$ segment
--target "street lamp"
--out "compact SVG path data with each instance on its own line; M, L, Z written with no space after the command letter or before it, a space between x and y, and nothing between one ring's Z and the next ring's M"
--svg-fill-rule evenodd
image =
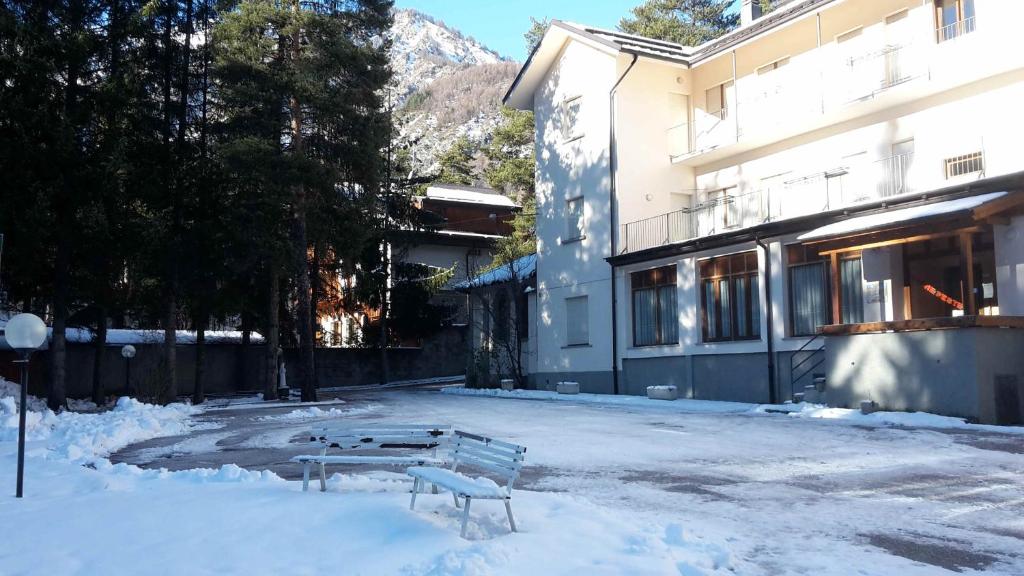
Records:
M122 347L121 352L122 357L126 360L126 371L125 388L127 397L132 395L132 389L130 383L130 367L131 359L135 357L136 353L135 347L129 344Z
M28 374L29 362L31 353L41 347L47 338L47 329L45 323L35 315L29 314L19 314L9 320L5 328L5 338L7 342L18 354L20 359L15 362L21 365L21 382L19 416L19 429L16 497L20 499L23 495L24 460L26 425Z

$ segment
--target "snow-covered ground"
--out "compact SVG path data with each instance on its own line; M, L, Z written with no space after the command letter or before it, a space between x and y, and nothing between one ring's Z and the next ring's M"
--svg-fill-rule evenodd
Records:
M923 429L760 412L754 406L584 398L535 401L431 392L389 391L352 396L330 406L198 411L185 405L162 408L126 401L106 413L33 417L24 501L0 496L0 574L455 574L719 574L908 575L962 573L1024 574L1024 447L1020 437L970 429ZM310 423L348 419L397 422L436 421L527 445L527 467L512 504L522 531L510 536L500 503L475 503L468 541L458 538L459 517L446 495L422 495L415 511L408 511L409 481L399 470L346 469L330 478L327 493L302 493L285 463ZM128 444L158 437L164 446L131 451L137 462L150 467L201 456L219 464L211 469L171 472L108 461L108 455ZM16 419L11 401L0 402L0 488L13 492ZM240 454L263 454L263 467L246 462L247 471L232 464Z

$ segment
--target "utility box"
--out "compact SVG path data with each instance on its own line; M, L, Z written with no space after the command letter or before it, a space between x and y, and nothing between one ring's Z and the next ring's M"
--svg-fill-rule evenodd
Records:
M648 398L654 400L676 400L678 397L678 391L676 386L672 385L665 386L650 386L646 388Z
M515 381L511 379L502 379L500 382L500 388L504 391L510 391L514 390L515 386L514 387Z
M580 393L580 386L578 382L565 381L567 382L558 382L556 388L557 394L567 394L574 395Z

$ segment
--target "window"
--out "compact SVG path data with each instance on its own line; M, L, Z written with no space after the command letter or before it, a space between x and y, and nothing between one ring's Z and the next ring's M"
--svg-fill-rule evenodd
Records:
M818 255L816 250L800 245L787 246L790 305L790 332L792 336L808 336L815 335L819 327L831 323L830 289L829 276L829 258Z
M577 197L567 201L566 212L566 232L565 241L574 241L584 238L584 197Z
M979 151L972 153L953 157L945 159L945 166L946 178L949 179L973 173L984 172L984 161L983 152Z
M633 312L633 328L634 346L652 346L678 343L678 326L679 322L677 312L676 265L633 273L631 277Z
M560 107L561 133L564 141L568 142L579 138L583 135L579 124L579 118L582 101L582 96L577 96L563 101Z
M587 296L568 298L565 300L566 320L566 346L583 346L589 344L589 333L588 300Z
M728 113L730 106L730 97L729 93L733 83L729 81L711 88L706 91L706 110L709 115L715 116L723 120L728 117Z
M753 251L704 261L699 264L702 308L703 339L708 342L760 339L760 307L758 261L757 253Z
M520 340L528 340L530 336L529 307L529 297L525 292L519 296L519 304L518 308L515 312L517 316L516 317L518 336Z
M935 0L937 40L939 43L959 37L975 30L975 19L974 0Z
M708 204L714 215L712 224L716 230L724 230L740 225L739 205L736 199L737 193L737 187L731 187L723 190L712 191L708 193Z
M860 255L839 260L840 284L840 305L841 323L846 324L862 323L864 315L862 261Z
M503 291L496 295L495 302L493 309L494 319L492 337L495 342L504 343L509 342L511 313L508 296Z
M781 68L789 63L789 59L790 58L786 57L765 65L758 68L756 71L758 75L765 75L770 73Z

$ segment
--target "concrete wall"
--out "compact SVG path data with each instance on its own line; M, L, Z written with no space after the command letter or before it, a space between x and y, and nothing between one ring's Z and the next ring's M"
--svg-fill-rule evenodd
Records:
M458 375L465 374L466 360L466 327L451 327L426 340L421 348L397 348L388 350L389 381L398 381ZM373 384L381 383L383 379L381 373L381 352L377 349L347 348L319 348L316 355L319 387L326 388ZM301 386L305 377L298 368L298 350L285 350L285 360L288 366L288 382L291 387Z
M611 371L608 371L586 372L541 372L533 375L533 386L537 389L554 391L558 382L563 381L571 381L580 383L580 392L596 394L613 394L613 377Z
M239 344L207 344L204 365L204 388L207 394L225 394L243 391L261 391L263 386L261 369L265 350L262 345L250 345L247 349ZM67 347L67 395L72 398L91 398L95 348L89 344L69 343ZM134 344L138 354L131 362L131 386L138 393L146 394L154 392L159 382L159 368L162 362L162 344ZM125 394L126 362L120 355L121 345L105 347L102 377L105 394ZM195 346L178 345L177 350L177 386L179 395L192 395L195 369ZM49 353L45 351L33 354L30 393L45 397L49 376ZM14 353L0 353L0 365L9 366ZM2 377L17 382L17 371L4 369Z
M886 409L924 411L963 417L994 424L996 410L993 383L997 375L1012 375L1024 383L1024 357L1012 351L1024 349L1024 330L972 328L968 329L871 334L829 337L826 342L827 402L834 406L856 407L863 400L874 400Z
M767 403L770 399L767 354L726 354L675 356L644 358L629 358L623 361L622 381L624 394L645 395L647 386L658 385L676 385L681 398L759 403ZM794 391L789 381L789 360L792 352L776 353L776 379L777 399L788 400Z

